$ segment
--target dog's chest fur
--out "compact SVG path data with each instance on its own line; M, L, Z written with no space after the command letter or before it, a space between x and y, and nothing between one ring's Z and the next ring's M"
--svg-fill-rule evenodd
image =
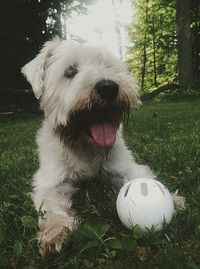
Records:
M95 151L96 150L91 151L88 149L80 150L82 149L71 149L66 146L63 148L64 160L64 164L67 170L67 176L71 178L75 178L95 176L98 172L104 165L106 161L106 154L101 152Z
M95 176L104 165L106 163L106 159L109 152L108 150L103 150L96 147L93 148L89 147L80 148L76 147L73 148L66 145L61 142L59 136L55 135L52 131L48 126L48 125L45 121L42 127L38 133L37 142L39 150L40 162L41 167L48 165L52 169L56 168L57 173L59 176L59 178L64 178L67 174L67 178L74 179L85 177L90 177Z

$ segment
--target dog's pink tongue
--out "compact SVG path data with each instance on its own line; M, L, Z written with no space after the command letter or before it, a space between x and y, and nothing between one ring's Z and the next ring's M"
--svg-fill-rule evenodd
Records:
M104 123L94 123L94 124L90 126L90 132L92 137L97 144L102 147L111 147L114 143L116 139L116 130L111 123L107 122L102 122Z

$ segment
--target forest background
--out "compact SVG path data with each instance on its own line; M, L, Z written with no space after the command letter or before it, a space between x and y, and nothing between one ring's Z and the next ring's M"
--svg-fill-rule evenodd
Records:
M134 74L144 96L153 97L163 92L172 92L177 91L181 94L185 94L185 91L190 94L199 95L200 83L200 0L132 0L133 16L133 23L129 27L129 47L125 58L129 69ZM17 0L13 2L3 0L0 5L0 70L1 74L0 83L0 91L2 102L10 103L12 99L9 95L31 87L29 86L21 74L21 67L36 55L44 42L56 35L65 39L67 30L66 19L70 15L72 11L82 14L87 12L87 6L96 1L88 0L79 1L65 0L48 0L44 1L40 0L37 1ZM113 5L116 2L123 2L123 0L112 0Z

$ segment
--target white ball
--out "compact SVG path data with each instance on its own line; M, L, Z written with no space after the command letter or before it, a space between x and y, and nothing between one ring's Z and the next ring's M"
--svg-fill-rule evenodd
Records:
M121 189L118 195L117 200L117 212L120 219L123 224L129 229L133 229L133 227L137 225L143 230L154 228L154 230L161 230L164 222L168 224L171 220L175 211L172 197L167 188L163 184L156 180L149 178L137 178L126 183Z

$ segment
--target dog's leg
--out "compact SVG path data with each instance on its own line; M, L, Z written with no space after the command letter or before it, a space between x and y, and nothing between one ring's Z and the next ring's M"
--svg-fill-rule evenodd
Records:
M125 143L123 139L119 137L117 142L116 144L111 151L108 157L107 161L105 165L105 169L111 172L118 174L122 177L124 183L128 182L130 180L143 177L144 178L155 178L155 176L151 169L146 165L140 165L136 163L132 155L130 150L125 146Z
M46 256L47 252L60 251L65 237L69 232L75 228L75 220L73 211L70 209L71 205L71 196L74 191L73 187L67 183L62 183L55 186L43 185L36 185L34 189L33 195L33 199L37 210L39 214L39 226L40 230L37 237L39 242L39 250L42 256ZM38 172L35 178L42 176ZM45 182L44 177L42 182L46 183Z

